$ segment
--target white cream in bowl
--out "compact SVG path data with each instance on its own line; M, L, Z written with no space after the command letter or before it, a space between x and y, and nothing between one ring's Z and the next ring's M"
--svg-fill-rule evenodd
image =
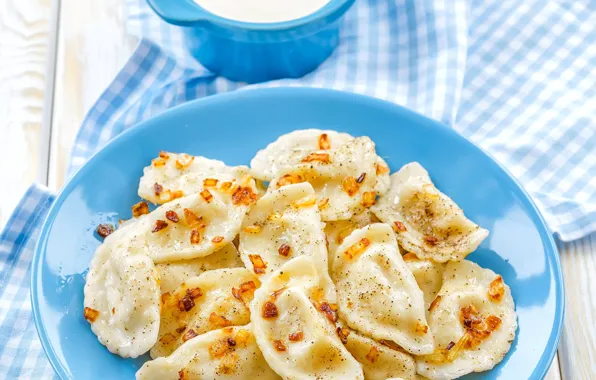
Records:
M317 11L327 4L331 0L193 0L206 10L218 16L233 20L246 22L265 23L271 23L280 22L298 19L309 15Z

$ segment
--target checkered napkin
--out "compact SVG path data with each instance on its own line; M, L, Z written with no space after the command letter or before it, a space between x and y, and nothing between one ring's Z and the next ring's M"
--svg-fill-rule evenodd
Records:
M590 48L596 41L596 5L586 1L545 0L468 2L464 0L358 0L346 16L339 48L319 69L301 79L275 81L246 87L301 86L328 87L366 94L401 104L449 125L483 148L511 171L536 201L553 232L562 240L573 240L596 231L596 49ZM125 0L129 31L143 38L132 57L89 112L76 139L71 158L70 172L77 169L96 151L124 130L171 107L199 97L245 88L243 84L231 82L215 76L193 60L184 50L180 30L162 22L152 13L143 0ZM0 237L0 377L44 378L54 376L41 351L30 316L29 293L29 266L39 227L54 197L38 186L33 186L27 193Z
M40 379L56 377L41 347L31 314L31 308L29 287L30 283L30 265L37 237L44 219L54 199L47 189L38 185L32 185L27 191L5 226L0 236L0 378L7 379L27 378Z

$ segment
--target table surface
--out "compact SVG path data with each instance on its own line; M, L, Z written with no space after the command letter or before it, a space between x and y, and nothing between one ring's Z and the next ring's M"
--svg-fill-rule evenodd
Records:
M85 114L104 88L108 85L134 49L136 41L125 32L122 0L5 0L0 2L0 125L2 135L0 142L0 165L3 181L0 181L0 228L4 224L28 185L35 181L46 185L56 191L64 184L67 159L76 133ZM546 379L588 379L596 377L596 275L596 240L595 234L578 241L559 245L564 276L567 300L565 322L558 352Z

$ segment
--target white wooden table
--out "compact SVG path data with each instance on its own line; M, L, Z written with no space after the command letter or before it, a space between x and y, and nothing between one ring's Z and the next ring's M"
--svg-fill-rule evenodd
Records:
M85 114L101 92L110 82L134 49L136 41L125 33L122 0L1 0L0 5L0 144L0 227L4 224L28 185L35 180L57 191L64 182L68 155L77 130ZM580 241L559 245L565 278L567 305L564 328L558 353L546 378L550 380L560 379L569 380L596 379L596 259L596 234Z

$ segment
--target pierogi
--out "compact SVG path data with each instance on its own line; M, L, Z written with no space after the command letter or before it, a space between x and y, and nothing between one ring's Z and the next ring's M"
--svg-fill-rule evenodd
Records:
M163 204L183 196L195 194L206 188L212 188L227 182L241 182L249 173L249 168L245 166L230 167L221 161L210 159L200 156L194 156L184 153L175 153L162 151L157 158L153 159L151 165L144 168L143 175L140 180L138 191L138 196L156 204Z
M198 276L188 279L172 293L164 293L161 297L161 319L159 331L159 339L150 352L153 358L169 355L178 347L188 340L196 336L212 330L224 327L244 325L250 323L250 314L248 306L253 296L254 292L260 285L259 281L247 268L232 268L228 269L219 269L205 272Z
M376 205L371 207L371 211L382 221L391 225L395 232L400 245L407 251L413 253L422 259L430 259L437 262L456 261L462 260L470 253L475 250L488 235L488 231L482 228L467 218L457 204L435 187L425 169L417 163L413 162L404 166L398 172L391 175L391 186L389 191L379 199Z
M318 205L321 212L321 220L326 221L344 220L363 212L375 204L377 196L383 194L387 191L385 178L388 173L388 168L379 166L374 144L368 137L359 137L337 148L324 151L316 151L305 156L300 162L282 169L274 179L270 182L269 189L274 190L293 183L307 182L312 185L319 200Z
M314 191L311 185L307 183L289 185L267 194L259 200L246 217L240 235L239 247L244 264L260 277L266 277L291 259L304 255L309 257L312 263L318 268L326 290L328 298L334 301L335 291L327 270L327 252L325 238L323 231L324 225L321 221Z
M416 355L432 353L434 348L433 337L426 320L423 294L411 272L401 256L391 228L387 224L377 223L354 231L343 242L337 250L333 263L332 276L337 288L338 295L339 313L348 326L376 339L393 341L409 352Z
M414 161L393 174L369 137L318 129L306 129L284 134L256 154L248 166L232 166L211 158L163 151L142 171L137 194L145 200L132 206L132 218L119 222L119 228L101 224L96 233L104 239L91 261L84 291L84 316L101 343L112 353L131 359L149 352L151 357L136 373L137 380L186 379L336 379L377 380L450 379L492 369L509 351L518 327L512 293L501 276L465 259L487 236L489 232L470 220L453 200L436 188L427 171Z
M229 243L222 248L207 256L195 258L196 259L171 261L160 263L156 265L158 271L160 275L160 281L161 293L172 292L183 283L190 278L198 276L202 273L211 270L219 269L243 267L244 265L240 258L239 252L233 243Z
M472 372L480 372L489 370L502 360L509 350L517 328L517 318L510 289L503 281L502 277L489 269L485 269L470 261L465 260L460 262L450 262L445 269L443 286L431 306L428 319L430 328L435 337L435 353L417 358L417 369L418 373L431 379L453 379Z
M184 343L171 355L167 357L162 357L146 362L136 375L137 380L197 379L247 379L272 380L281 378L269 367L257 345L250 325L242 326L227 327L211 331L193 338Z
M251 305L251 318L253 329L258 345L270 367L285 379L364 379L361 365L354 359L341 341L337 333L337 317L336 306L325 298L323 289L324 283L316 267L310 263L307 256L299 256L289 261L265 280L262 286L255 293L255 297Z
M160 300L159 275L152 260L135 243L136 230L139 226L132 224L111 234L96 251L87 274L84 290L84 316L101 343L107 347L110 352L125 357L137 357L148 351L157 341L160 319Z

